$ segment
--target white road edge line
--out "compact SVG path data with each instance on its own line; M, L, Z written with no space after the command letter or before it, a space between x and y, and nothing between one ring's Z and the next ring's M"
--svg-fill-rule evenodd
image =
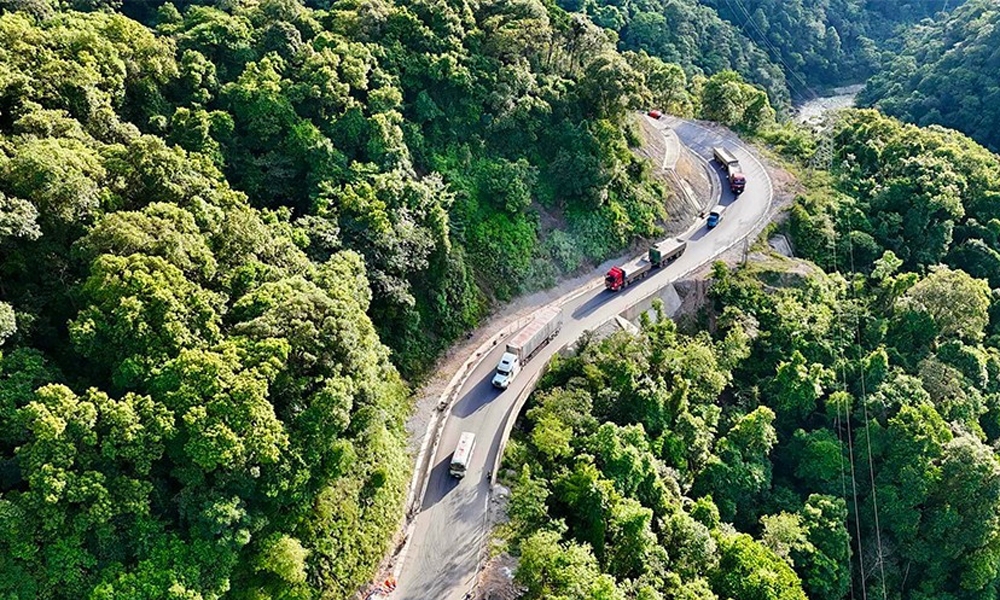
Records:
M517 329L510 330L508 326L484 342L449 382L438 404L447 403L444 407L435 411L439 414L437 419L432 417L417 457L416 468L406 504L407 510L405 518L409 520L402 546L394 558L393 575L398 578L408 553L419 505L423 501L429 481L430 465L436 456L443 431L451 412L454 401L452 395L461 390L470 375L482 362L489 353L488 349ZM714 137L721 137L739 148L759 166L765 177L768 197L766 208L746 233L733 241L714 256L678 275L622 310L627 310L669 285L702 268L755 234L768 219L773 207L774 191L772 180L765 166L735 134L730 137L710 129L695 121L672 117L671 121L689 125L702 130ZM529 317L518 319L517 323L520 328L542 310L551 306L561 306L591 291L603 282L603 276L597 276L588 283L556 300L533 311ZM678 140L683 147L689 150L712 170L710 162L683 142ZM498 466L501 462L506 440L502 439L496 460ZM526 397L532 392L538 378L521 392ZM421 491L418 499L413 496L418 479L422 479ZM720 186L716 195L720 200L722 191L718 173L714 173L713 183L718 181ZM432 437L434 441L429 459L424 458ZM499 469L495 468L490 482L491 488L495 480ZM518 413L511 411L507 418L516 421ZM425 460L429 460L427 468L423 470L420 463ZM485 505L488 517L489 491ZM437 434L430 436L436 424ZM485 532L482 540L485 546ZM690 230L684 234L690 235ZM484 518L484 533L486 524Z

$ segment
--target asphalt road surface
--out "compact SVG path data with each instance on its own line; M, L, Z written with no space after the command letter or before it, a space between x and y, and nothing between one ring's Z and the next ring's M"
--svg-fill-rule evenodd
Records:
M426 493L416 519L392 600L461 600L473 587L487 533L485 521L489 487L487 472L494 464L507 416L520 392L557 349L579 337L586 330L596 328L628 306L683 274L713 259L754 228L767 213L772 199L772 187L763 165L731 134L719 134L687 121L665 117L658 122L659 127L673 127L682 142L707 161L711 160L711 146L726 145L737 156L747 177L746 189L737 199L730 193L720 169L712 162L710 171L717 180L715 190L721 190L720 204L727 206L722 223L708 231L703 218L681 237L688 240L687 250L677 261L617 293L607 292L603 287L583 295L565 305L565 322L559 335L532 357L507 390L501 392L491 387L491 379L506 343L499 343L469 376L458 395L446 424L436 456L432 457ZM476 433L476 449L466 477L459 481L448 474L451 456L463 431Z

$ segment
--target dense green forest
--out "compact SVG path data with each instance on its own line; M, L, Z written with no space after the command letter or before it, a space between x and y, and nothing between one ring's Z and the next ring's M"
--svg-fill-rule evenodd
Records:
M898 34L923 19L960 4L946 0L905 0L894 2L856 0L705 0L705 5L716 9L722 18L738 27L784 69L790 86L798 98L809 98L814 94L809 86L827 86L860 81L877 72L881 66L880 54L888 47L895 49Z
M710 75L728 69L735 70L749 81L764 88L775 105L784 106L789 100L786 76L781 67L768 58L767 52L758 47L735 27L720 18L716 11L694 0L561 0L559 5L569 10L585 13L597 24L617 33L621 50L645 53L682 66L690 77Z
M346 598L371 576L400 523L410 467L403 424L410 410L405 379L428 371L441 348L476 324L493 302L539 286L658 230L666 192L629 151L628 108L668 97L690 113L703 105L680 68L643 55L622 56L603 29L543 2L340 2L312 8L290 0L214 4L12 1L0 3L0 575L0 598ZM747 129L773 114L759 93L737 81L740 98L705 103Z
M398 366L409 376L428 369L427 359L476 322L492 301L550 284L556 275L624 247L636 235L652 235L662 214L663 188L645 182L641 166L628 152L623 122L626 104L638 100L644 82L594 25L541 3L486 2L474 6L416 2L361 4L344 2L325 10L308 9L291 0L236 4L232 11L193 4L182 13L168 3L154 13L155 32L146 32L135 23L104 14L62 15L31 3L33 13L6 14L4 125L12 135L33 104L81 122L87 134L92 114L117 119L191 154L215 169L256 208L286 214L310 259L319 263L344 248L364 256L373 297L369 313ZM79 164L96 189L112 179L97 164ZM543 221L561 232L542 237ZM25 197L31 191L11 188L7 195ZM94 196L94 208L110 208ZM37 55L51 60L34 65Z
M995 151L1000 150L1000 32L1000 9L994 1L973 0L956 9L945 18L922 23L914 28L903 38L901 51L875 76L869 81L858 99L859 105L876 107L889 114L920 125L939 124L960 130Z
M860 0L668 0L560 0L560 5L569 10L586 12L597 24L617 32L622 50L643 51L667 61L683 65L690 77L732 68L749 81L766 89L773 103L783 108L788 104L790 95L799 100L813 98L819 89L863 80L876 72L882 64L882 55L894 51L898 32L923 18L959 4L945 0L920 0L900 2L873 2Z
M717 264L705 310L681 327L662 317L646 318L639 334L617 333L603 340L583 339L573 355L555 359L529 403L505 457L505 479L514 486L504 538L521 562L517 577L529 598L830 599L865 596L920 600L994 599L1000 589L1000 464L1000 303L990 289L1000 283L1000 256L997 252L1000 159L959 133L905 125L872 111L847 112L834 129L834 172L804 171L805 186L785 226L807 261L771 258L733 270ZM788 155L808 160L817 142L806 132L780 129L762 136Z
M860 12L840 54L827 53L839 23L814 15L772 30L789 37L803 25L818 34L772 58L708 7L684 3L558 5L550 0L244 0L164 3L158 0L0 0L0 599L346 598L371 576L399 526L410 467L403 424L410 411L407 382L427 373L439 353L500 303L659 234L667 192L634 155L630 111L655 105L681 115L707 117L806 157L816 143L803 133L768 129L789 94L776 59L830 81L867 69L872 31L889 26ZM840 123L833 179L820 176L794 207L788 227L802 253L821 267L789 284L772 270L717 271L707 333L681 332L665 318L646 324L641 334L584 343L578 355L553 365L510 452L515 489L508 536L532 598L840 598L854 585L882 585L871 565L883 566L888 593L922 600L988 598L997 594L997 464L990 446L1000 437L1000 312L989 289L1000 284L997 158L957 133L904 125L861 111ZM859 503L845 502L843 459L870 455L875 483L858 467ZM817 56L843 57L843 67L820 69ZM882 527L875 525L870 490L878 492Z

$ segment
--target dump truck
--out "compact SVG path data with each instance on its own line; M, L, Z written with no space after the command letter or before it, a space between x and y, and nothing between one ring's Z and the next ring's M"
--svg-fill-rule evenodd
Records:
M716 205L710 212L707 221L707 228L711 229L718 225L722 221L725 210L725 207L722 205Z
M558 334L563 324L563 311L561 307L549 307L539 312L533 320L516 334L507 344L491 384L498 389L507 389L512 381L520 371L523 366L534 354L539 348Z
M647 276L652 269L661 267L674 261L685 251L687 243L677 238L671 238L660 242L650 247L647 255L636 259L624 265L612 267L605 276L605 289L615 292L619 291L630 284Z
M724 169L731 191L735 194L739 194L744 191L746 183L746 178L737 159L730 151L723 147L713 147L713 154L714 158Z

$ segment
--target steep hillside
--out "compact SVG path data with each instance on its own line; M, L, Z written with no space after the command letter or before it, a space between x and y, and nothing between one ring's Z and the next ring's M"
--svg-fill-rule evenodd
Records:
M757 46L736 27L721 19L716 11L693 0L595 0L587 2L576 0L560 0L560 6L568 10L584 12L597 24L618 33L620 48L624 50L644 51L665 61L682 65L690 76L702 75L707 76L728 69L736 70L747 80L767 90L772 102L780 106L787 104L789 99L786 76L781 67L770 59L765 51Z
M939 124L964 132L995 151L1000 150L1000 7L990 0L973 0L958 8L945 18L915 26L906 37L901 52L870 80L858 99L860 105L873 106L889 114L920 125Z
M759 46L767 51L770 58L782 65L794 96L808 99L813 93L810 87L823 87L859 81L880 69L880 55L886 48L894 46L896 36L914 23L960 3L943 0L917 0L910 2L875 2L863 0L705 0L706 5L716 8L722 18L738 27Z
M320 11L289 0L181 5L127 2L148 24L117 14L114 2L37 2L0 2L0 597L24 599L139 598L346 598L371 576L399 525L409 472L403 423L410 409L403 378L426 370L438 350L476 323L490 302L548 283L555 275L657 231L665 194L628 150L627 109L648 95L644 82L599 28L542 2L341 2ZM537 217L541 209L562 215L568 231L546 236Z
M598 24L619 33L619 47L628 50L641 50L667 61L681 64L691 75L710 74L732 68L749 81L766 89L772 102L779 107L787 106L790 96L805 100L824 88L858 81L873 74L881 65L881 55L895 49L895 38L902 29L941 10L959 5L945 0L920 0L902 3L867 2L862 0L679 0L561 0L560 5L569 10L585 12Z
M1000 277L996 222L1000 159L959 133L906 125L872 111L849 111L835 129L832 172L807 170L787 228L799 252L816 263L774 257L731 269L720 263L713 268L709 301L684 330L661 314L642 318L638 333L617 332L602 340L585 335L570 356L556 356L528 403L506 452L502 480L511 486L510 521L501 531L503 546L520 560L516 578L528 598L838 600L876 596L892 600L992 598L1000 587L1000 456L1000 303L992 291ZM800 140L783 148L799 153L817 140Z
M233 3L233 10L189 3L182 14L173 4L144 3L125 7L148 17L164 50L154 68L109 74L126 84L108 107L143 132L210 160L254 207L287 211L313 259L320 260L345 247L364 256L373 296L369 314L406 375L418 375L427 367L424 361L477 321L492 302L549 284L560 273L624 247L636 235L653 235L665 191L645 182L627 149L625 105L640 102L644 77L625 62L602 31L583 19L537 1L445 4L415 0L334 3L324 10L310 9L293 0L270 0L259 3ZM59 76L27 65L32 39L17 39L22 26L12 24L3 52L12 78L3 114L9 128L24 110L18 93L32 101L52 84L34 83L33 78ZM536 208L561 214L570 227L561 236L543 236ZM56 12L39 2L26 5L40 24L42 40ZM90 99L82 97L42 106L68 109L78 120Z

